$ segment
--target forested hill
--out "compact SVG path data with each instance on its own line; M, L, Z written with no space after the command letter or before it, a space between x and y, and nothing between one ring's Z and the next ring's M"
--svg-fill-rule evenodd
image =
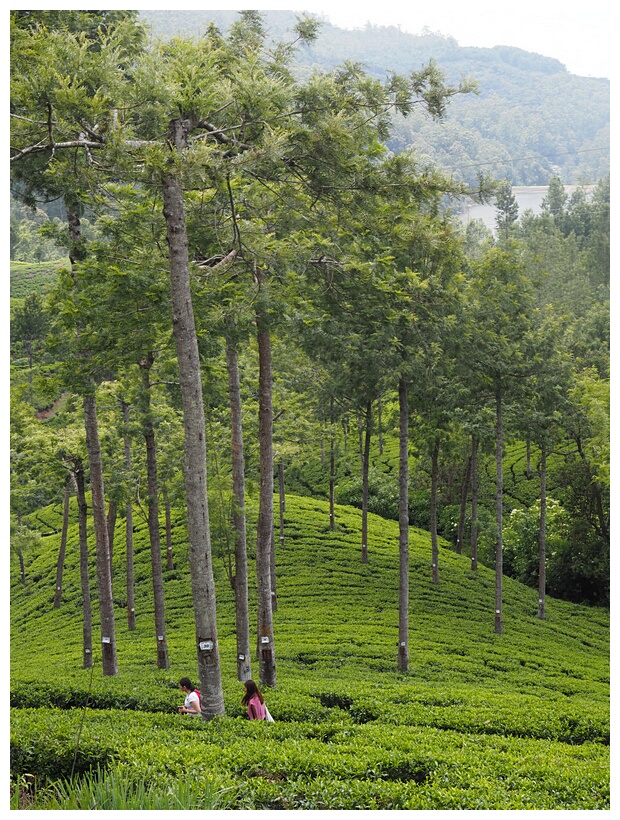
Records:
M439 125L420 112L397 122L388 147L398 152L411 144L422 158L431 160L458 178L474 184L480 171L511 182L515 185L546 185L551 177L558 174L565 184L594 183L609 172L610 119L610 86L607 78L586 78L571 74L558 60L516 48L498 45L493 48L461 47L453 37L434 32L414 36L395 27L370 26L350 32L323 21L317 41L298 50L297 66L301 74L315 68L327 70L346 61L360 62L370 74L381 75L391 71L407 73L434 59L452 83L469 76L478 82L478 93L456 97L451 103L445 120ZM233 11L141 11L141 15L155 36L202 35L211 20L225 33L238 14ZM293 11L271 11L264 14L265 26L273 40L294 39L290 33L297 17Z

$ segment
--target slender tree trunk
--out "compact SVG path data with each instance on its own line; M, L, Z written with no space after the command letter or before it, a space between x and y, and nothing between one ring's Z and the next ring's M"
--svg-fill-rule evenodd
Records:
M92 642L92 612L89 573L89 564L87 530L87 507L85 489L85 479L83 467L81 460L75 460L74 473L75 486L78 508L79 539L80 547L80 575L82 598L83 624L83 668L87 669L93 667Z
M116 522L117 516L118 506L115 500L110 499L108 503L108 512L106 522L108 536L110 563L110 573L113 578L113 548Z
M20 578L21 582L25 587L26 583L25 563L22 549L20 547L18 554L19 561L20 567ZM20 531L22 527L22 522L21 513L18 513L18 524Z
M143 431L146 448L148 507L148 521L151 558L151 568L154 602L155 633L156 637L157 667L161 669L169 669L169 664L165 620L165 608L159 524L159 510L158 499L159 493L157 473L157 460L155 434L151 414L150 389L150 370L155 358L151 353L139 362L142 376L142 393L141 400L143 415Z
M531 442L530 435L528 432L526 439L526 476L529 480L532 474L531 465Z
M404 672L408 670L409 666L408 633L409 623L409 501L408 442L408 406L407 387L405 381L401 378L399 382L399 533L399 634L398 667L399 671Z
M330 399L330 458L329 491L329 518L330 522L329 527L331 532L335 530L335 449L334 426L333 412L334 408L333 395Z
M432 582L436 585L439 581L438 552L437 523L437 494L438 472L438 459L440 444L439 439L435 439L431 459L431 491L430 514L431 535L432 549Z
M284 531L284 518L286 506L284 476L284 461L282 456L279 461L278 477L279 495L279 511L280 547L283 548L285 540Z
M471 541L471 570L476 571L478 567L477 563L478 541L478 518L477 514L478 492L477 457L479 443L476 435L472 436L471 467L472 501L471 512L471 531L470 535Z
M168 570L174 570L174 565L172 543L171 507L166 486L163 491L165 514L166 553L166 566Z
M53 608L57 610L60 606L62 594L63 571L66 551L69 517L70 484L67 480L64 491L63 516L63 523L62 527L60 548L57 562L55 594Z
M113 676L118 675L112 585L105 504L103 474L95 400L94 393L83 397L83 404L90 473L93 519L95 536L97 579L101 632L103 676Z
M233 524L235 535L235 569L234 584L236 621L237 679L242 682L251 679L251 657L249 627L248 576L246 536L244 463L242 421L242 411L237 350L232 340L228 337L226 344L229 398L231 421L233 509Z
M260 496L257 529L257 551L256 556L258 599L258 634L259 680L264 686L276 687L276 672L272 609L271 548L273 533L273 464L272 423L273 419L272 400L271 350L268 318L265 308L259 303L256 317L259 360L259 440L260 462ZM257 279L260 286L264 286L265 277L263 271L257 271Z
M496 634L502 634L502 593L503 559L503 531L502 516L503 494L503 433L501 388L499 386L496 391L496 544L495 567L495 626L494 630Z
M208 513L205 426L201 373L190 286L188 243L182 189L179 178L173 174L163 177L164 215L166 222L169 253L173 328L178 362L184 421L184 473L188 519L189 560L195 623L195 633L203 719L209 719L225 713L223 697L216 619L216 603ZM189 123L177 120L171 122L169 131L170 143L179 153L186 145L186 130Z
M365 436L364 447L362 457L362 540L361 563L368 563L368 484L369 476L370 446L372 430L372 402L368 400L365 416L366 421L365 428Z
M466 469L465 470L461 490L461 498L459 518L457 534L456 550L457 554L462 554L462 549L464 540L466 511L469 483L470 483L471 463L471 455L467 461Z
M132 498L129 489L131 478L131 442L129 432L129 404L122 401L121 406L123 414L124 436L124 456L126 475L126 504L125 508L126 516L125 530L126 534L126 576L127 610L128 627L130 631L136 628L134 584L134 561L133 538L133 511Z
M538 594L538 603L537 618L545 620L546 571L546 508L547 504L546 491L546 474L547 446L544 440L541 444L540 499L539 551Z
M92 610L90 586L87 529L87 514L88 510L86 501L84 468L81 459L76 459L74 476L76 495L78 503L78 512L80 551L80 576L82 597L83 619L83 668L93 668L92 635ZM81 235L80 204L76 197L70 194L65 196L65 201L67 216L68 235L70 241L69 256L72 274L75 274L75 265L84 257L84 250Z
M275 539L275 522L274 522L271 533L270 552L270 564L271 586L271 599L272 613L277 612L277 599L276 576L276 562Z

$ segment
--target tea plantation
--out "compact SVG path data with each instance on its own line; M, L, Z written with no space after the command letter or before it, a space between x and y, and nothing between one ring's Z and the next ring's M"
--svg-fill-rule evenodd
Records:
M27 557L25 586L16 563L11 569L11 807L16 808L135 808L460 810L521 809L609 810L609 611L548 599L546 621L536 618L537 591L504 578L504 635L493 633L494 573L484 566L472 573L469 558L440 546L440 584L432 585L430 534L411 530L410 615L411 670L405 675L396 669L398 625L398 524L370 515L368 565L360 563L360 512L337 506L337 530L330 533L328 504L317 500L287 495L284 546L277 540L277 610L274 615L278 687L264 692L275 723L249 722L240 703L243 687L236 679L234 605L223 552L215 557L219 633L226 715L209 723L175 713L182 699L177 680L186 674L195 679L194 635L184 521L179 512L173 531L174 570L164 570L170 670L157 670L147 528L136 516L135 546L137 630L127 631L123 523L119 520L114 547L114 575L119 676L103 679L99 657L92 672L81 668L82 635L76 509L72 512L61 609L52 610L62 508L45 508L27 522L44 535ZM92 585L96 592L93 556Z

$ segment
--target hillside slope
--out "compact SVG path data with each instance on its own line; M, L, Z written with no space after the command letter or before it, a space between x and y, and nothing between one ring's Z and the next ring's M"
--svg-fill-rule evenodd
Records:
M450 36L430 31L417 35L407 33L394 26L371 26L347 31L322 20L318 38L311 46L300 48L296 58L297 72L304 75L315 69L329 70L348 61L361 64L372 76L384 76L390 72L410 73L433 59L453 85L465 76L477 80L479 93L453 98L444 121L436 124L421 112L397 121L388 147L395 152L412 145L419 157L426 158L459 179L475 186L478 172L486 172L500 179L507 178L515 185L546 185L552 175L560 175L565 184L595 183L609 172L610 126L610 84L607 78L579 77L568 72L558 60L516 48L499 45L493 48L462 47ZM212 20L225 33L238 17L237 11L186 11L144 10L140 14L156 36L202 36ZM265 28L271 41L291 41L297 13L290 11L264 12Z
M608 802L609 713L608 612L549 599L547 621L537 620L535 591L505 578L505 634L493 635L493 573L484 567L472 574L468 559L441 547L439 585L431 584L429 535L415 529L411 535L411 670L406 674L397 673L397 524L371 515L368 565L360 564L360 511L339 506L336 533L328 531L328 504L313 499L288 496L284 547L277 547L277 611L274 617L278 686L265 694L277 723L259 727L244 720L236 674L233 600L222 557L216 559L220 646L227 717L209 724L189 724L174 713L180 700L177 679L196 670L185 535L181 516L174 522L175 569L164 573L171 670L156 670L146 524L136 523L137 631L128 633L124 621L124 563L121 521L114 553L119 676L103 679L97 656L94 674L80 668L81 636L76 525L72 523L66 560L64 601L60 610L52 610L60 508L42 510L36 519L44 535L37 553L28 557L25 587L15 565L11 573L12 774L36 771L51 780L69 773L82 711L71 707L89 705L77 771L122 764L141 777L181 778L184 766L202 761L226 808L605 808Z

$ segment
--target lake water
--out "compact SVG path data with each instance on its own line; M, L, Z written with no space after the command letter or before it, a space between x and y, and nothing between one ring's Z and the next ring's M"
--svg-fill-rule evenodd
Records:
M519 218L528 209L532 210L534 214L540 214L542 202L547 193L548 186L516 186L511 189L519 209ZM495 230L496 209L493 204L483 205L470 201L465 203L460 215L462 221L465 225L473 219L480 219L491 230ZM570 197L578 186L564 186L565 193ZM593 186L584 186L587 193L593 190Z

